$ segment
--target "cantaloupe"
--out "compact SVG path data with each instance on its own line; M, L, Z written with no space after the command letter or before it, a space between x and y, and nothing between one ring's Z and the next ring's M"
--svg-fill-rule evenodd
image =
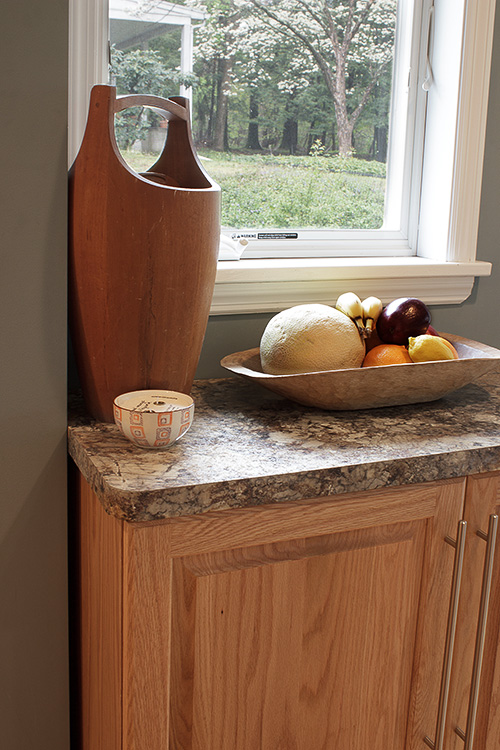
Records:
M268 323L262 335L260 346L261 365L265 373L277 375L302 373L360 367L365 354L365 345L354 322L347 315L332 307L321 304L306 304L289 308L275 315Z

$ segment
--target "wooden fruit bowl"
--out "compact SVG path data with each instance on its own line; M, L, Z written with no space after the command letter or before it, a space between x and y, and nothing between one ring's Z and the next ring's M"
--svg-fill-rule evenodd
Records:
M487 345L449 334L441 333L457 348L460 359L412 364L400 364L286 375L270 375L262 371L260 360L260 348L256 348L228 355L222 359L220 364L227 370L253 381L274 392L301 404L329 410L356 410L433 401L472 382L484 374L500 365L500 351Z

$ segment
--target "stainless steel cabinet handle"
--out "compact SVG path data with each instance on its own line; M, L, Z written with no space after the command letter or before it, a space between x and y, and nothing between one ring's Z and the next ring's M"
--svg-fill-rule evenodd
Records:
M465 750L472 750L473 746L482 665L487 622L496 543L498 526L498 515L492 514L489 519L488 532L478 531L477 535L487 542L487 546L485 556L479 614L474 655L473 667L466 728L465 732L459 727L455 727L455 732L465 743Z
M458 524L456 541L447 536L445 541L455 547L455 552L450 603L448 617L444 657L436 726L436 738L434 742L429 736L424 736L424 742L433 750L442 750L443 746L448 698L450 684L451 670L459 601L467 525L467 521L461 520Z

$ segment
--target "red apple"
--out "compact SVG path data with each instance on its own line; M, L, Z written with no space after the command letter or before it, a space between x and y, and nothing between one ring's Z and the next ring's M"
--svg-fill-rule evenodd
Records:
M383 310L377 321L377 334L384 343L406 345L409 338L424 334L428 331L431 318L430 312L423 302L415 298L399 298L389 303Z

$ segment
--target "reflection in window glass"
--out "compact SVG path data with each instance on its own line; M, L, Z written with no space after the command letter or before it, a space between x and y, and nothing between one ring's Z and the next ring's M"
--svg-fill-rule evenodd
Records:
M181 94L192 98L193 138L206 170L222 186L223 224L231 228L324 228L375 229L383 226L397 0L211 0L173 4L165 1L110 0L110 39L112 46L112 72L119 93L147 93L167 96ZM154 160L164 141L165 129L160 117L150 111L128 110L117 117L117 138L124 157L138 171L144 171Z

